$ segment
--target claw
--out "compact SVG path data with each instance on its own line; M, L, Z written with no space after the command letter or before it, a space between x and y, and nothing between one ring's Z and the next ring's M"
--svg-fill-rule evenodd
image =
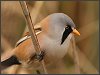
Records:
M36 54L36 59L40 61L43 60L45 53L46 52L42 51L38 54Z

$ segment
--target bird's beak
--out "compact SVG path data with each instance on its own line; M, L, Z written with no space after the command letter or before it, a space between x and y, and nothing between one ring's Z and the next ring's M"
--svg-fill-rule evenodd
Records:
M75 29L73 29L73 33L79 36L81 34Z

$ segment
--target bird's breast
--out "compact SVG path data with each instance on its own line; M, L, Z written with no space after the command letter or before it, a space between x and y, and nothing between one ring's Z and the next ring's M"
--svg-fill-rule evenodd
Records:
M70 42L72 35L73 34L70 34L62 45L59 43L61 43L61 39L56 39L48 38L46 37L44 41L44 47L46 50L45 49L46 54L46 58L47 56L50 61L52 60L56 60L55 61L63 58L67 52L68 50L69 44L70 46Z

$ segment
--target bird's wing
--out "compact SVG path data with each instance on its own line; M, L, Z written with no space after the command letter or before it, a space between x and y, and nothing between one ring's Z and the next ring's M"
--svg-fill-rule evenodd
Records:
M19 44L28 39L32 37L30 36L29 32L26 32L20 40L16 43L15 47L17 47ZM42 32L42 30L41 32L42 28L40 24L36 24L34 27L36 34L37 35Z
M31 55L34 56L34 53L36 53L34 51L35 51L33 46L33 48L31 44L33 43L32 43L30 38L32 37L30 36L29 32L27 32L27 35L24 36L23 38L20 39L16 44L16 47L13 50L5 52L4 54L2 54L2 56L1 56L1 70L5 69L6 68L12 65L14 65L14 64L22 64L17 60L18 58L22 58L23 57L24 59L21 60L27 59L29 57L29 55ZM41 26L37 25L34 28L35 28L35 31L37 36L39 33L41 33L41 30L40 30ZM25 41L25 43L23 43ZM19 47L18 45L20 45ZM31 49L30 47L32 47ZM28 46L27 45L28 44ZM16 56L18 56L16 57ZM25 41L26 40L26 41ZM26 43L27 43L27 44ZM18 47L17 46L18 46Z
M28 32L26 33L27 35L23 37L16 43L15 47L16 47L24 41L30 38L31 38L31 37ZM40 31L39 31L35 33L37 34L35 35L37 35L42 32Z
M34 28L37 35L37 32L40 32L42 29L41 25L39 23L34 26ZM31 34L28 33L30 32L25 32L27 33L24 33L23 37Z
M17 47L19 44L28 39L32 37L30 36L29 32L26 32L20 40L16 43L15 47ZM41 29L42 29L40 24L36 24L34 27L36 34L37 36L40 32L41 34Z

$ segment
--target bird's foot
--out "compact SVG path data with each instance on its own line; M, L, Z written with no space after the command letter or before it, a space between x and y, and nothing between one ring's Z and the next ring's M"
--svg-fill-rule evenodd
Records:
M36 54L36 59L40 61L42 61L44 57L45 53L44 51L40 51L40 53Z

